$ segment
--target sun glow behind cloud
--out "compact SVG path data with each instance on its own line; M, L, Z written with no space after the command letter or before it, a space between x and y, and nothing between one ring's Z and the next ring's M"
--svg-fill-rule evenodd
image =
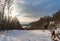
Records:
M13 18L17 16L18 15L17 8L15 4L14 4L9 8L9 12L8 14L8 10L6 5L5 12L4 16L8 17L8 16Z
M14 6L12 7L11 16L14 17L18 15L18 14L16 6Z

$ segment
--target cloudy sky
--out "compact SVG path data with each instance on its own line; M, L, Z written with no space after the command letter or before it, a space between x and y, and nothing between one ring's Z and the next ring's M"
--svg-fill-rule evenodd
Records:
M28 23L41 19L39 18L46 15L50 15L50 16L57 11L60 10L60 0L15 0L14 2L15 8L14 6L15 12L16 15L17 13L18 19L19 19L21 23Z

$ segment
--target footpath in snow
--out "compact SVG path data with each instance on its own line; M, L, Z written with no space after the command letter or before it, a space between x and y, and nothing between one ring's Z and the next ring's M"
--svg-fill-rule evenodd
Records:
M52 41L50 35L50 33L47 29L44 33L42 30L14 30L12 31L8 31L8 34L6 31L2 33L0 33L0 41Z

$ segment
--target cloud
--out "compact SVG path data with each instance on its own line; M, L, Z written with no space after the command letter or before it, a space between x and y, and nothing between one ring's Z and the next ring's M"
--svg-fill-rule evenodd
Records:
M23 17L25 17L25 18L30 17L28 18L29 19L29 18L33 18L34 19L34 18L38 18L39 19L41 16L45 16L45 15L51 15L56 12L57 10L60 10L60 0L15 0L15 2L17 6L18 11L17 12L19 12L20 16L24 15ZM24 14L26 14L25 16ZM23 14L21 15L21 14ZM35 20L37 20L35 19Z
M24 24L25 23L29 23L39 20L36 18L33 19L32 17L27 17L19 16L18 19L20 22L20 23Z
M35 17L31 17L31 16L29 17L29 16L27 16L27 14L22 14L18 17L18 19L20 21L20 23L30 23L30 22L37 21L39 19ZM27 17L26 16L27 16Z

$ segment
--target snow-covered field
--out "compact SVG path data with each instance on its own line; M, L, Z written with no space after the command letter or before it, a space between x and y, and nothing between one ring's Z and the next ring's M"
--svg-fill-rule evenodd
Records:
M1 31L0 34L0 41L52 41L50 36L50 32L46 30L44 33L42 30L14 30L12 31L8 31L8 34L6 31L2 33Z

